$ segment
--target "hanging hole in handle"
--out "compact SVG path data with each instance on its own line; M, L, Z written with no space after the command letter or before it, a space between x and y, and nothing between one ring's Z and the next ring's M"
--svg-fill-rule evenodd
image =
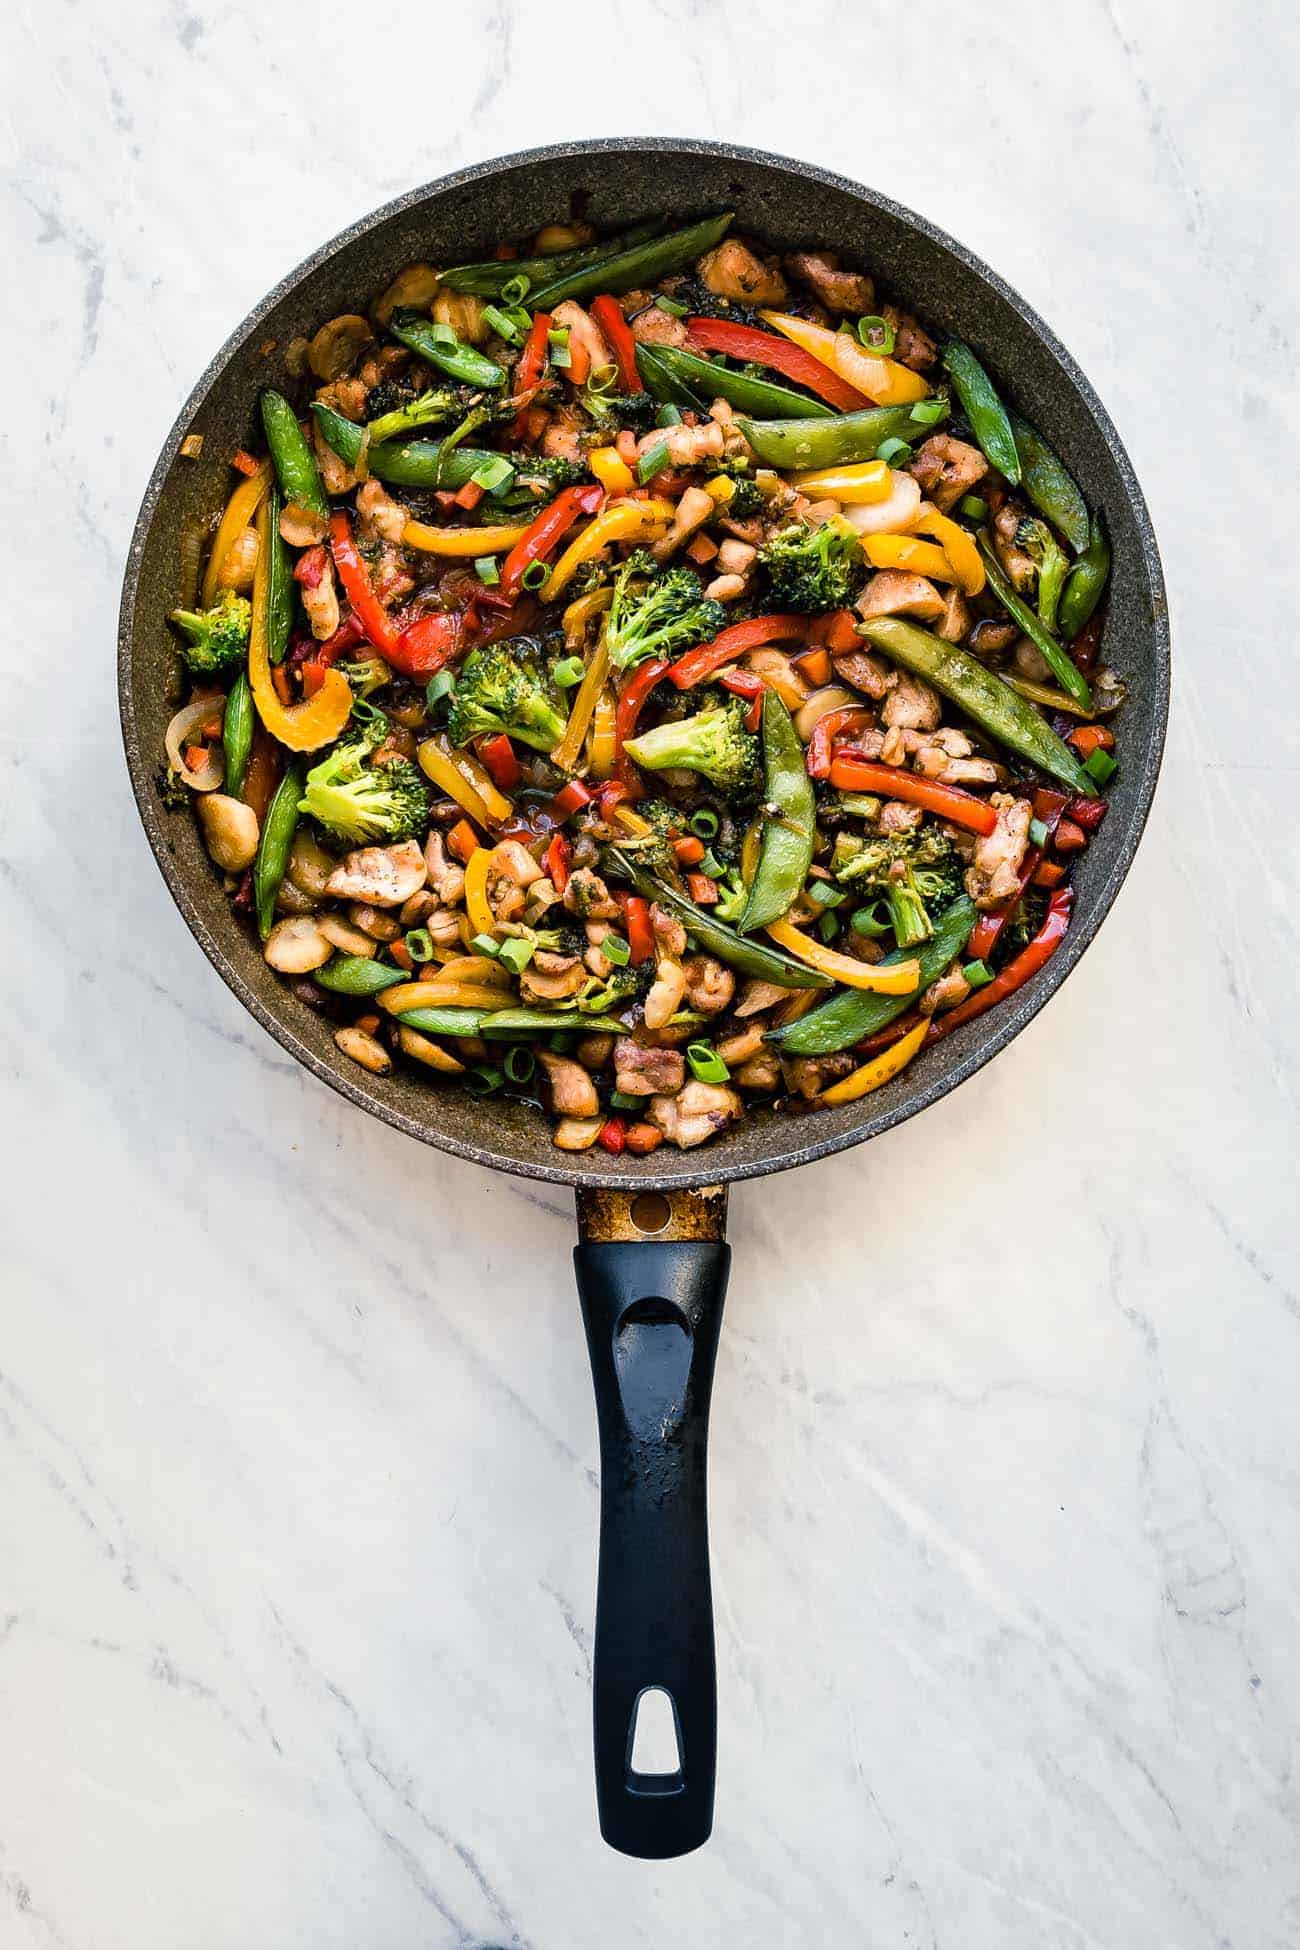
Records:
M626 1779L629 1792L643 1794L668 1794L681 1791L685 1783L681 1729L675 1701L665 1687L651 1686L642 1689L633 1704L629 1728Z

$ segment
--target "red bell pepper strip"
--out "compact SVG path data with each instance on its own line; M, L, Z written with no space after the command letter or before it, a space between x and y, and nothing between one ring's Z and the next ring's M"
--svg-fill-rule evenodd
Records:
M641 392L645 389L637 367L633 334L616 299L607 293L593 299L589 308L591 316L610 346L618 372L620 385L624 393Z
M687 689L703 681L725 664L735 660L749 651L773 643L803 640L807 632L809 620L804 616L786 613L758 616L724 629L712 642L694 647L672 664L668 674L678 689Z
M970 960L987 959L1003 928L1018 906L1028 886L1033 882L1044 857L1044 849L1030 844L1022 858L1017 889L995 908L982 912L969 939L966 952ZM1036 790L1032 804L1034 817L1046 827L1049 838L1055 831L1067 804L1066 795L1053 788L1042 787Z
M532 325L512 375L512 388L516 396L527 395L517 412L513 432L515 440L524 438L531 395L544 376L548 352L548 334L552 326L552 314L538 311L534 316Z
M600 819L607 825L610 823L614 807L628 797L627 787L620 782L611 780L601 786L595 796Z
M615 772L620 782L628 789L636 789L637 777L632 761L625 754L624 747L627 740L634 735L639 714L650 693L669 670L666 660L656 659L637 668L618 697L615 722Z
M367 566L357 548L348 514L340 509L331 516L329 527L331 550L338 575L353 611L370 643L387 659L391 661L390 653L399 641L399 632L373 590Z
M873 1055L889 1047L917 1026L921 1018L918 1011L911 1010L853 1046L855 1054Z
M597 1141L603 1149L613 1155L618 1155L624 1150L626 1141L626 1122L620 1115L612 1115L602 1126L598 1134Z
M917 805L985 837L994 831L996 820L994 809L975 795L957 787L945 786L894 767L867 760L848 747L832 760L829 773L831 784L839 790L880 794Z
M500 588L503 596L512 601L520 591L524 574L534 561L542 561L552 553L560 541L582 514L595 514L603 498L603 490L597 483L566 488L537 516L507 555L500 577Z
M812 620L808 633L810 642L816 645L823 645L833 656L863 647L857 628L859 618L853 610L842 609L827 613Z
M629 944L630 965L639 965L652 957L654 953L654 937L648 901L640 896L627 896L624 906L624 922Z
M862 707L846 706L828 712L820 718L814 730L806 751L806 768L810 777L816 779L827 779L831 773L833 740L840 732L854 732L865 729L874 723L873 715Z
M590 803L594 795L580 780L572 780L562 787L549 803L547 810L556 820L564 820Z
M868 408L872 403L860 392L807 351L784 338L756 328L726 320L692 316L685 323L691 348L703 353L720 353L744 363L761 363L806 388L844 413Z
M308 590L318 587L323 577L328 559L324 545L318 544L305 550L299 557L292 570L293 579Z
M521 775L521 769L508 735L502 733L487 738L478 746L478 755L498 788L504 793L508 793L518 786Z
M738 670L733 670L723 674L719 681L723 687L746 699L749 705L744 720L745 728L753 733L759 730L761 723L765 683L756 673Z
M992 1007L1020 988L1050 959L1067 932L1073 901L1073 888L1063 885L1052 894L1042 926L1025 948L994 977L993 981L977 991L944 1016L933 1021L926 1041L928 1045Z
M570 843L563 834L557 832L552 838L544 855L544 868L557 893L563 895L570 877L572 850Z
M432 612L409 624L382 653L387 661L402 674L417 680L427 680L455 657L463 642L461 616L451 612Z

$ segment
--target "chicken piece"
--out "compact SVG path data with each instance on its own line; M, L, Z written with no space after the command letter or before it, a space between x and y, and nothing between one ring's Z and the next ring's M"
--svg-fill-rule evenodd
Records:
M1024 511L1013 501L1006 501L993 518L993 547L1005 573L1016 589L1025 594L1032 594L1036 584L1037 566L1031 556L1019 546L1017 537Z
M1028 636L1020 636L1013 647L1012 661L1017 674L1029 680L1039 683L1052 683L1054 679L1051 669L1043 655Z
M332 496L345 494L355 487L359 478L355 470L347 465L328 444L313 416L312 441L317 463L326 492Z
M869 652L854 650L833 656L832 663L836 675L844 682L876 703L884 698L889 688L889 669L883 661Z
M699 953L688 956L684 964L687 1007L706 1015L718 1014L729 1006L735 991L735 979L732 971L710 955Z
M881 314L895 331L895 344L892 356L900 363L918 372L928 371L936 363L937 347L934 341L920 325L915 316L892 305L884 305Z
M743 1105L736 1091L727 1085L713 1085L693 1080L676 1095L658 1095L651 1099L647 1115L648 1121L661 1131L667 1141L681 1149L693 1148L739 1121L743 1114Z
M974 755L970 739L956 728L944 727L918 743L911 754L913 769L920 775L945 784L996 784L1006 777L1005 768L989 758Z
M563 895L563 905L567 911L584 919L616 921L621 918L621 909L611 895L603 879L588 867L581 867L572 872Z
M437 292L431 307L431 315L435 322L448 325L460 341L472 345L483 345L489 336L489 327L485 318L486 306L484 299L472 294L454 292L444 287Z
M686 932L682 923L666 909L656 903L652 903L650 914L653 932L661 951L678 959L685 953L687 942Z
M652 553L656 561L665 562L715 513L716 505L711 496L701 487L687 486L678 500L671 525L662 538L652 546Z
M630 322L633 339L638 343L682 347L686 345L688 336L684 322L653 304L635 315Z
M914 830L920 825L924 815L924 808L898 800L887 800L882 808L878 822L879 829L882 834L897 834Z
M424 854L428 879L440 903L448 907L454 907L462 900L464 891L464 870L460 864L447 859L443 835L436 829L432 829L426 841Z
M356 506L360 518L359 535L362 542L368 544L378 539L400 547L409 515L406 507L391 497L377 479L371 478L362 484L357 493Z
M716 1055L733 1070L761 1052L764 1047L764 1026L757 1022L751 1022L718 1041L715 1046Z
M745 592L747 585L746 578L738 574L729 573L717 576L710 581L705 589L705 597L709 600L726 603L738 600Z
M357 425L365 420L368 387L364 379L352 377L336 379L319 387L314 395L317 401L331 408L342 417Z
M916 1007L922 1016L929 1017L957 1006L971 992L971 988L960 968L955 967L927 987L917 1001Z
M546 1075L551 1111L558 1116L582 1118L595 1117L599 1110L599 1101L596 1088L588 1071L572 1058L539 1048L535 1050L536 1059Z
M240 593L247 593L252 587L257 557L257 538L255 530L250 526L243 529L230 546L223 560L218 578L218 586Z
M925 577L898 570L887 570L875 572L856 603L857 612L864 618L899 615L914 617L931 622L944 614L945 600L935 585Z
M743 1019L764 1012L768 1009L788 1000L791 992L775 984L755 978L747 981L734 1011L737 1017Z
M788 1087L807 1101L818 1096L828 1083L849 1074L858 1061L852 1052L846 1051L821 1057L785 1058L781 1065Z
M972 612L964 594L955 585L946 592L942 617L935 625L935 634L945 641L961 645L971 627Z
M778 268L761 260L739 239L728 237L699 260L696 268L703 283L718 296L752 305L780 305L788 296L788 287Z
M669 954L661 953L656 964L656 979L647 993L644 1005L644 1022L647 1029L653 1031L663 1031L682 1004L685 988L685 972L681 962Z
M838 314L862 314L871 312L874 302L874 285L870 275L843 270L837 254L821 251L802 251L788 254L784 261L786 269L809 286L828 311Z
M934 730L939 726L941 718L941 699L931 686L922 679L901 671L889 690L881 712L882 724L888 728Z
M327 881L325 890L330 896L382 908L399 907L426 882L426 869L423 851L415 840L386 847L372 846L349 852Z
M946 433L937 433L929 437L919 449L907 469L938 509L945 512L988 473L988 465L979 449Z
M994 793L989 802L997 815L994 833L979 838L974 849L972 863L965 876L966 890L978 909L989 909L1013 895L1019 887L1019 872L1026 848L1032 812L1031 802L1006 793Z
M587 982L587 972L579 955L538 951L531 962L520 974L520 996L524 1004L552 1004L567 1000L578 993Z
M598 1115L586 1118L563 1117L556 1125L552 1141L554 1146L566 1151L579 1152L589 1150L596 1142L603 1127L603 1119Z
M553 330L568 330L570 347L577 347L588 354L590 370L613 365L612 354L604 335L589 313L573 299L563 299L554 309L552 316Z
M348 917L351 923L372 940L383 943L395 940L403 931L399 919L365 902L354 902L348 909Z
M974 626L967 646L972 653L982 658L1004 651L1016 640L1017 630L1014 624L990 618L981 618Z
M776 1092L782 1081L779 1060L774 1052L764 1049L733 1070L733 1082L742 1089L768 1093Z
M542 450L544 456L562 459L576 465L581 465L584 459L584 451L578 432L575 428L559 423L552 423L543 435Z
M757 550L752 544L733 538L727 538L719 547L716 563L720 571L728 574L747 577L756 560Z
M687 468L698 465L706 459L720 457L725 453L725 433L721 424L711 419L694 426L683 424L652 429L638 439L637 454L643 456L661 446L666 446L669 463L676 468Z
M679 1049L643 1046L630 1036L620 1036L614 1046L615 1081L617 1090L629 1095L647 1096L675 1094L683 1087L686 1061Z

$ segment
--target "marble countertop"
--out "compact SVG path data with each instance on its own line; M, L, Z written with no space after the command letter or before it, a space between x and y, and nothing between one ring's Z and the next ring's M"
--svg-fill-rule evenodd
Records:
M11 623L3 756L5 1194L0 1386L0 1945L5 1950L409 1950L409 1946L867 1945L870 1950L1293 1950L1300 1938L1296 1771L1300 1276L1295 1245L1295 872L1297 737L1290 610L1297 497L1296 25L1277 0L1234 14L1126 1L958 12L619 1L591 18L608 84L582 94L562 21L528 0L402 16L392 58L354 8L262 8L247 0L145 0L99 15L53 0L10 24L3 133ZM733 1287L716 1385L711 1480L722 1733L715 1840L687 1861L640 1866L604 1850L595 1828L588 1738L596 1435L571 1274L568 1200L428 1152L352 1110L291 1063L220 986L173 910L139 832L119 754L111 658L121 563L150 463L193 376L249 306L309 245L410 184L508 147L621 129L725 137L798 154L874 183L968 241L1059 328L1108 403L1147 489L1171 587L1178 678L1165 774L1144 848L1109 923L1064 993L995 1064L921 1119L867 1149L732 1195Z

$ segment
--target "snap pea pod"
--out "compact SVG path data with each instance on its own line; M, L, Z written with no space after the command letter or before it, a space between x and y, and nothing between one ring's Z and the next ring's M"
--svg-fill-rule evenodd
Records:
M360 955L339 955L316 972L314 978L322 987L339 994L363 997L374 995L389 987L409 979L401 969Z
M287 650L293 619L293 587L291 566L287 549L279 530L282 502L278 487L273 487L269 495L268 544L269 551L267 613L268 654L272 665L282 662Z
M291 764L278 785L267 809L253 866L252 888L260 938L265 942L273 925L275 902L286 871L299 816L298 807L303 790L303 775L297 764Z
M959 400L981 450L994 467L1012 484L1019 485L1021 478L1021 466L1012 429L1005 409L990 378L970 348L958 341L951 341L943 348L942 361L951 378Z
M964 948L977 919L973 902L963 894L938 916L931 939L918 948L896 949L882 959L881 967L915 957L921 970L917 988L909 995L897 997L846 988L790 1024L768 1033L767 1041L791 1056L821 1056L836 1053L875 1033L907 1010L924 988L937 979Z
M1040 514L1063 534L1077 555L1086 549L1089 537L1089 518L1087 506L1080 488L1058 457L1033 427L1011 409L1008 416L1022 472L1022 484L1029 499Z
M439 283L449 290L486 297L499 296L508 284L521 277L527 280L529 289L542 282L549 282L598 260L604 260L613 252L623 252L661 233L662 225L653 220L634 227L614 239L607 239L566 251L531 258L495 259L454 266L440 273Z
M242 669L237 675L228 694L223 715L222 736L224 759L224 774L223 791L231 797L240 797L250 755L254 731L255 713L247 672Z
M616 873L635 888L639 895L655 902L681 922L698 946L743 974L791 989L824 988L831 985L828 978L783 952L742 937L732 927L708 914L657 876L641 868L616 847L606 849Z
M380 442L367 451L368 472L389 484L413 488L463 487L477 469L501 456L456 444L442 457L443 442L432 440ZM347 465L354 465L360 454L364 430L321 402L314 402L311 409L331 450Z
M461 342L452 334L449 343L446 334L449 328L438 326L429 316L402 308L394 313L389 326L391 335L428 362L458 381L480 388L497 389L505 384L506 371L472 347Z
M969 653L898 617L873 619L860 625L858 634L897 663L925 679L998 742L1069 787L1074 792L1095 797L1096 787L1070 748L1055 733L1036 709Z
M1100 515L1092 515L1088 544L1069 574L1058 610L1058 622L1062 635L1069 641L1074 641L1094 613L1107 581L1110 567L1110 549Z
M655 346L656 364L678 380L706 405L720 396L737 409L760 419L777 419L798 416L820 419L833 417L833 409L807 395L714 362L683 348ZM649 348L637 346L638 367L646 377L641 355Z
M663 360L661 355L668 348L637 343L636 348L636 359L638 370L647 390L657 401L702 414L708 406Z
M586 263L538 284L527 296L530 309L550 309L563 298L578 298L602 292L618 293L640 286L652 286L665 276L682 269L719 242L731 224L734 213L727 211L651 240L605 250Z
M432 1006L410 1010L395 1019L400 1027L410 1028L431 1035L464 1036L477 1035L486 1018L484 1012L476 1009L457 1006Z
M1030 638L1065 691L1086 708L1092 704L1090 686L1067 652L1046 627L1035 611L1023 601L1006 576L986 532L977 537L977 545L985 565L988 586L1022 632Z
M318 516L328 517L329 507L315 458L289 402L277 390L265 389L260 397L261 417L275 473L284 499Z
M872 408L849 414L831 414L821 419L808 413L814 403L804 400L802 417L783 420L740 419L739 425L759 461L772 468L806 470L872 459L885 439L913 440L922 430L928 435L946 416L946 411L922 429L911 417L911 405Z
M735 926L744 934L784 916L802 890L812 858L816 834L816 810L814 789L806 768L802 743L787 707L771 688L763 693L762 732L764 764L764 821L759 857L744 908Z
M605 1015L585 1015L577 1010L552 1010L521 1007L492 1012L483 1016L478 1033L486 1037L520 1037L559 1030L579 1030L584 1033L623 1033L627 1026L616 1017ZM410 1023L420 1011L402 1018Z

